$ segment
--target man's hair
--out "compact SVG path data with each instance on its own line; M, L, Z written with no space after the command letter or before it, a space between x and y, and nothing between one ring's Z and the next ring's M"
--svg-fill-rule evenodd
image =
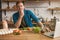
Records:
M20 1L16 3L16 7L19 3L23 3L24 6L24 1L20 2L22 1Z

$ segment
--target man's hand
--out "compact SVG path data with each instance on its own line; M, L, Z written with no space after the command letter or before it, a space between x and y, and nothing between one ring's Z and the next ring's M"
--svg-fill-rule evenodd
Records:
M24 14L24 10L20 10L22 11L19 11L20 17L21 18L23 18Z
M25 16L24 15L24 6L20 6L19 9L20 18L21 17Z

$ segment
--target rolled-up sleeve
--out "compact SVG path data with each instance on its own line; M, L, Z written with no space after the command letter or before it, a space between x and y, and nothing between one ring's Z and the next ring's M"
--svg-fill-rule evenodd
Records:
M32 11L29 10L30 17L36 22L41 22L39 20Z
M17 22L18 18L15 13L13 16L13 20L14 24Z

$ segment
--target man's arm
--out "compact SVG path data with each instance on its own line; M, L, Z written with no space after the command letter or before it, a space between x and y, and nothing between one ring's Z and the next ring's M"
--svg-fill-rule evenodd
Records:
M21 24L22 19L24 15L24 11L20 11L19 14L20 14L18 18L18 19L13 17L13 19L15 23L15 27L19 28ZM16 16L15 15L15 17L16 17Z
M24 17L19 17L16 23L15 24L15 25L18 29L21 24L22 18Z
M40 27L41 25L42 30L44 27L44 26L42 22L40 21L39 20L33 13L32 11L29 11L31 17Z
M44 29L44 26L42 22L37 22L38 25L41 26L42 29Z

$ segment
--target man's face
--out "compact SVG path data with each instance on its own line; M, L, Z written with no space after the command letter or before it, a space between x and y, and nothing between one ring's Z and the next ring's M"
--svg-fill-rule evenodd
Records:
M19 10L24 10L24 6L22 2L21 2L17 5Z

